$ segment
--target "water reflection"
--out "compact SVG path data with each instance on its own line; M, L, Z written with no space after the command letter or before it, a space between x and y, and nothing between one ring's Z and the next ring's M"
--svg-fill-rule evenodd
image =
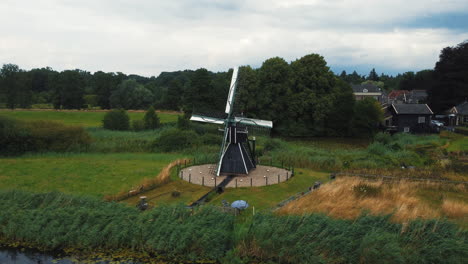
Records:
M54 256L53 254L45 252L41 252L37 250L29 249L24 249L10 248L0 247L0 264L65 264L86 263L103 264L116 263L137 264L141 262L127 261L121 261L123 262L108 260L91 260L87 259L85 260L79 259L69 256L60 256L58 255Z

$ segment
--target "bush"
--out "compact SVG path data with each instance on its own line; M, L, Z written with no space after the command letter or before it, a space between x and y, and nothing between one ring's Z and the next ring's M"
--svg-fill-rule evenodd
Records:
M384 133L380 132L375 135L374 140L376 142L378 142L384 145L385 145L389 144L392 140L392 136L388 133Z
M191 124L190 125L189 117L187 116L178 116L177 124L177 128L183 130L189 129Z
M155 142L155 147L160 150L165 152L176 151L194 147L199 144L199 137L194 131L188 130L182 130L172 128L174 129L169 129L163 132L160 136Z
M160 127L160 122L159 118L156 113L154 108L152 107L150 107L147 112L146 111L143 121L144 119L144 128L147 129L156 129Z
M129 130L130 126L130 120L128 115L126 111L124 110L113 110L111 111L106 113L103 120L103 126L105 129L114 130Z
M145 130L145 124L143 120L133 120L132 123L132 127L133 131L136 131L137 132Z
M57 152L82 150L88 147L91 142L91 138L87 132L81 127L67 126L61 123L46 121L36 121L24 122L3 117L0 117L0 154L12 155L21 154L28 151L53 151Z

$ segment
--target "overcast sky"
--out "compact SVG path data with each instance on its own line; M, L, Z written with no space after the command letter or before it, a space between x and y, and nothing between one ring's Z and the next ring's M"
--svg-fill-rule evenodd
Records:
M379 72L394 73L433 68L441 49L468 40L468 0L294 0L251 0L220 1L212 0L64 0L0 0L0 63L14 63L25 69L49 66L57 70L80 68L92 72L97 71L133 73L148 76L156 76L163 71L172 71L204 67L212 71L225 71L235 65L248 65L259 67L265 59L278 56L289 62L313 52L324 56L330 67L336 72L357 70L360 74L367 74L372 67Z

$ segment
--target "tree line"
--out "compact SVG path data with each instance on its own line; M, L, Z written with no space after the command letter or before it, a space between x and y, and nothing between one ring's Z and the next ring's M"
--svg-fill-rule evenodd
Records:
M268 59L257 69L245 65L240 68L238 96L236 98L236 111L251 117L273 120L275 124L274 131L280 134L295 136L324 136L368 135L376 130L376 125L381 117L377 106L371 102L355 102L350 85L366 82L372 82L387 92L394 89L411 90L427 90L429 94L429 105L438 113L468 98L468 54L468 42L463 42L457 46L444 48L434 70L425 70L417 72L408 72L394 76L378 74L374 68L367 76L361 76L355 72L348 74L344 71L336 76L327 65L323 57L317 54L310 54L289 63L278 57ZM13 64L4 64L0 71L0 103L9 108L27 108L34 104L52 104L57 109L79 109L93 107L104 109L147 109L151 106L157 109L183 111L187 114L194 112L212 114L223 113L232 71L214 73L204 69L160 73L158 77L147 77L100 71L93 73L77 69L58 72L48 67L26 71Z

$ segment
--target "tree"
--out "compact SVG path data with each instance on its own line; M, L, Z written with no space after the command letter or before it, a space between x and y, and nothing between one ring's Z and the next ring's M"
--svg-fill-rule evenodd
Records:
M292 73L290 65L283 59L278 57L276 57L265 60L258 71L259 90L251 95L249 96L256 96L256 108L255 115L259 118L273 121L275 123L275 127L273 131L287 130L287 118L285 118L288 113L288 97L290 86L291 88Z
M94 90L97 96L97 104L103 109L110 109L111 105L110 104L110 99L112 92L117 88L118 84L122 81L121 78L113 73L106 73L99 71L94 73L93 78L93 82Z
M379 125L383 119L383 111L381 106L375 99L371 98L367 98L356 102L354 110L354 116L353 123L354 135L360 137L364 137L373 136L378 130Z
M183 110L187 113L191 113L194 111L201 113L204 113L213 111L213 108L210 104L213 99L212 95L213 85L212 87L210 72L204 68L200 68L194 72L189 85L185 93L184 104Z
M0 80L0 85L1 89L0 90L4 95L7 107L13 109L18 106L18 82L20 69L19 69L18 65L12 64L4 64L1 70L0 75L1 79Z
M170 110L180 110L182 101L183 90L183 86L181 82L179 80L175 79L169 83L168 91L167 89L167 95L166 99L167 99L165 106Z
M141 109L148 108L152 104L153 100L153 95L150 91L133 79L128 79L130 80L125 80L119 85L117 90L113 91L110 99L110 103L113 108L134 109Z
M351 88L348 84L341 80L337 80L336 89L337 89L333 96L332 107L329 112L325 121L326 133L327 136L349 136L352 132L351 128L354 114L355 101L355 97Z
M130 119L126 111L122 109L120 110L113 110L106 113L103 120L103 127L106 129L115 130L119 130L123 131L125 130L129 130L130 126Z
M433 111L437 113L447 110L451 107L462 102L468 98L468 41L465 41L454 47L447 47L442 50L438 61L435 66L433 77L434 79L433 84L428 91L430 105Z
M147 111L145 114L144 119L144 125L145 129L154 129L152 130L159 128L160 124L160 122L159 118L156 113L154 108L151 106Z
M367 80L375 81L379 81L379 77L375 70L375 68L373 68L370 72L367 78Z
M53 100L54 108L59 109L63 108L66 109L81 109L85 103L84 98L84 89L85 83L83 78L79 70L66 70L57 75L52 79L53 93Z

